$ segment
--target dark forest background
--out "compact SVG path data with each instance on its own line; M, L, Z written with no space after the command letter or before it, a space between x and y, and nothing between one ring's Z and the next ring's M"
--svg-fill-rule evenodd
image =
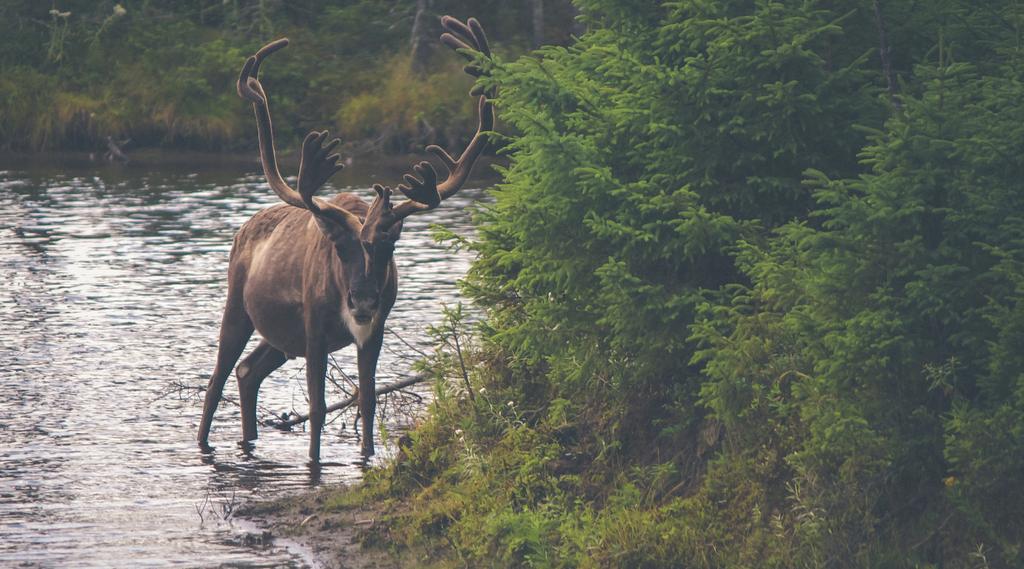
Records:
M428 143L454 143L471 131L475 108L465 94L471 81L461 71L460 58L439 47L440 15L485 15L493 44L507 53L520 53L542 43L566 44L570 41L576 12L568 0L540 0L533 2L426 0L192 0L183 1L1 0L0 19L0 149L27 151L106 149L106 137L133 140L133 146L212 150L249 150L256 138L249 106L238 99L233 86L245 57L272 39L289 36L292 45L274 59L264 75L283 147L313 129L328 128L349 142L348 153L404 151Z

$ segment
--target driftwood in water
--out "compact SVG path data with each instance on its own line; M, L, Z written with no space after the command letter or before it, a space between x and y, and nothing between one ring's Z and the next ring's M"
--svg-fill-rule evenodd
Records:
M130 161L128 157L121 147L129 143L132 139L127 139L123 141L115 141L111 136L107 136L107 144L108 150L105 155L105 158L109 161L117 160L126 163Z
M403 389L426 380L428 376L424 374L420 374L385 385L379 386L375 389L375 394L379 396ZM296 425L308 421L309 417L308 414L290 415L287 419L273 419L265 421L264 424L281 430L287 430ZM356 403L358 399L358 393L357 393L339 402L329 405L326 409L327 414L342 410Z

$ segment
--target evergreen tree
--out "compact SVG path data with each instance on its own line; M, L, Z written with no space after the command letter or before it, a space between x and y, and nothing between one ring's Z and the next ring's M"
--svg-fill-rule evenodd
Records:
M1020 10L1013 2L908 2L676 1L580 0L588 32L569 48L548 47L512 62L494 61L490 81L500 86L499 115L514 133L506 148L512 162L480 218L468 291L487 312L472 351L439 356L434 371L462 376L444 392L399 465L380 479L388 489L415 495L401 525L416 535L447 538L463 558L500 559L509 566L780 567L1022 567L1021 479L1024 460L1024 361L1022 346L1022 169ZM458 326L447 326L441 338L459 338Z

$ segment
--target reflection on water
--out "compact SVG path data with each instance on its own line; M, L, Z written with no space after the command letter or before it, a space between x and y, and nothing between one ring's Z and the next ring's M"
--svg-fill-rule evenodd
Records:
M184 175L152 168L58 173L6 168L0 174L0 514L0 566L107 566L130 562L130 566L302 566L302 560L285 550L244 545L239 529L223 520L237 503L255 496L268 496L321 483L358 480L363 463L350 419L333 423L325 433L322 468L312 469L306 464L307 436L303 431L281 432L263 428L256 448L249 451L234 444L241 432L237 408L223 402L215 419L211 452L203 455L194 442L202 402L173 393L173 384L204 385L213 366L231 237L250 215L276 201L258 175L223 172ZM426 225L434 222L458 229L467 227L465 206L481 194L467 189L430 215L408 219L396 254L401 281L398 301L388 322L400 336L424 349L422 328L438 319L442 304L457 301L455 282L465 271L469 259L433 243ZM302 360L295 360L268 377L260 391L261 407L274 411L305 410ZM399 342L388 336L377 379L381 384L408 371ZM342 368L354 374L354 352L349 347L336 355ZM341 179L369 197L369 180ZM398 180L400 172L389 172L375 180Z

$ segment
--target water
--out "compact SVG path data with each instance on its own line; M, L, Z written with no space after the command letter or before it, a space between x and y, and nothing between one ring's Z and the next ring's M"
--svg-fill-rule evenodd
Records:
M231 238L239 226L255 212L277 202L252 164L105 167L73 166L57 171L16 164L0 164L0 566L123 566L144 567L187 566L302 567L305 560L292 549L246 545L245 531L229 514L236 504L321 484L357 481L364 467L350 415L332 423L325 434L321 468L311 469L306 461L308 439L304 431L283 432L264 427L254 452L248 453L236 446L241 430L237 407L223 401L214 420L211 455L201 453L194 442L202 403L190 387L204 385L213 367ZM455 281L465 273L469 259L433 242L426 225L437 222L465 233L468 223L465 205L480 197L480 191L464 190L437 211L407 220L396 254L400 276L400 295L388 322L392 329L419 349L430 350L422 329L439 319L442 303L457 302ZM290 362L265 380L259 397L264 412L306 411L301 359ZM388 334L379 367L378 385L407 373L410 350ZM401 170L355 167L334 178L338 187L350 186L368 198L370 181L399 180ZM343 370L355 375L354 351L350 347L335 354ZM402 427L403 417L393 416L389 425L392 436ZM328 404L344 395L329 391ZM237 393L231 379L225 394Z

